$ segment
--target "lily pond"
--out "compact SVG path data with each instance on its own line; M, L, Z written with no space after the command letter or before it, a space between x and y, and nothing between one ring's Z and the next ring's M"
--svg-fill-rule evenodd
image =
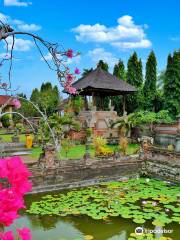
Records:
M172 185L167 182L151 179L139 178L141 179L131 179L127 181L103 183L98 185L84 188L71 190L64 192L57 192L50 194L45 194L33 195L27 197L27 209L25 213L22 213L22 217L15 223L16 227L25 225L31 228L34 240L92 240L133 240L138 239L143 240L147 239L152 240L158 238L162 240L180 240L180 187ZM166 231L166 233L159 233L162 231L156 231L156 234L147 233L143 235L138 235L134 233L136 227L142 227L147 230L161 230Z

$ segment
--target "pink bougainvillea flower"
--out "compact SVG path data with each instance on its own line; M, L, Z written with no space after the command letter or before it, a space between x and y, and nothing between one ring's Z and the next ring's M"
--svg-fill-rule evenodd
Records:
M0 239L3 240L14 240L13 232L12 231L9 231L5 232L1 232L0 235Z
M23 228L21 229L17 229L18 234L21 239L24 240L31 240L32 238L32 236L29 228Z
M72 58L73 56L73 50L72 49L68 49L65 54L68 58Z
M68 84L72 84L74 78L73 75L68 73L66 76L66 83Z
M70 86L65 86L65 90L69 93L74 95L78 92L77 91L74 87Z
M18 109L21 107L21 104L19 100L17 99L13 99L13 101L12 102L15 108Z
M74 72L76 73L74 74L80 74L80 70L76 67Z
M72 74L68 73L67 72L66 78L66 82L65 80L64 87L65 91L71 94L76 94L77 93L76 90L72 85L74 78L74 76Z
M7 189L2 183L0 186L0 225L7 226L11 225L15 219L19 218L18 213L19 209L24 208L25 208L24 201L23 197L27 192L31 190L32 186L30 181L28 179L31 174L28 170L26 166L21 160L19 157L13 157L11 158L0 159L0 178L5 179L5 185L8 184L8 185Z
M6 160L3 160L3 158L0 162L0 178L5 178L7 176L8 172Z

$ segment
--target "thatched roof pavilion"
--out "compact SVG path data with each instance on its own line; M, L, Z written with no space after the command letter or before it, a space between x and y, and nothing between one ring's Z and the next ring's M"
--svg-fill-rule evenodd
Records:
M81 78L80 79L73 83L73 87L75 87L79 92L80 90L80 95L92 96L94 95L107 96L111 96L122 95L132 93L136 91L136 88L133 86L124 81L119 79L115 76L101 69L101 67L97 67L96 69L92 71L87 75Z
M88 106L86 96L92 96L92 100L93 106L96 106L97 98L99 98L101 103L101 106L103 106L103 102L105 97L108 96L112 96L123 95L123 100L124 98L123 105L123 111L125 114L125 95L134 93L137 89L133 86L124 81L119 79L115 76L105 71L100 67L97 67L96 69L90 72L90 73L73 83L73 87L75 87L79 93L80 95L84 96L86 104L84 105Z

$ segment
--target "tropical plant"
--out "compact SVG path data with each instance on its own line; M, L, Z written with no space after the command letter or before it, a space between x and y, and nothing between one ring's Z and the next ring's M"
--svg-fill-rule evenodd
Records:
M67 138L63 138L61 141L61 145L66 155L66 159L68 154L68 153L73 144L72 143L72 139L71 141L70 137L65 137Z
M89 73L93 71L93 68L89 68L91 69L83 69L82 77L83 76L84 77L88 75Z
M101 136L96 136L95 138L94 136L93 143L95 150L95 155L98 156L108 156L112 154L113 152L110 148L106 147L107 141L106 139Z
M95 149L95 153L98 154L99 150L100 147L104 147L107 143L107 140L101 136L95 136L93 140L93 144Z
M24 129L24 127L22 123L17 123L15 126L17 133L17 134L21 134Z
M126 137L120 137L119 141L119 145L121 152L122 150L123 155L126 155L126 153L128 146L128 141Z
M50 129L51 128L56 137L59 141L64 137L67 137L70 131L71 130L78 131L80 130L80 126L79 122L75 121L72 115L66 114L64 116L60 116L57 114L53 114L53 115L49 117L47 122L41 121L40 120L39 132L41 136L41 137L45 142L46 143L50 141L51 143L52 139L52 135L50 131ZM50 126L50 128L48 127Z
M120 137L124 137L128 135L129 133L129 132L134 125L134 113L132 113L126 116L119 117L119 119L115 121L111 124L111 128L115 127L115 126L119 128L119 133Z
M137 127L135 126L141 127L144 125L149 124L151 132L153 131L153 128L154 124L168 123L172 123L173 121L169 114L170 113L166 110L162 110L156 113L155 112L141 111L130 114L126 116L121 117L117 120L111 124L111 127L115 127L115 126L119 127L120 131L120 136L124 136L128 135L128 134L132 128L133 127Z

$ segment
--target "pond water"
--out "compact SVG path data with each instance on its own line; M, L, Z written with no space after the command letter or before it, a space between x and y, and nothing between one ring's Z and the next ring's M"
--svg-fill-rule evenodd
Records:
M148 224L143 225L141 224L136 224L129 220L123 219L118 217L110 219L110 221L108 222L100 220L94 220L88 217L82 216L84 217L66 217L44 216L43 217L37 216L22 216L14 225L14 227L19 227L26 226L30 228L33 236L33 240L84 240L86 235L92 235L94 240L127 240L130 234L134 232L136 227L142 226L149 229L154 229L154 225ZM164 234L165 236L170 237L174 240L180 240L180 230L178 224L170 224L165 227L165 229L172 229L174 233L170 234Z
M141 227L152 230L158 227L152 224L152 220L148 219L148 215L154 214L158 214L165 209L162 208L165 206L169 206L171 213L170 217L174 218L173 213L175 218L180 217L178 208L171 207L169 202L176 198L169 193L177 192L178 188L164 185L165 184L158 181L157 183L153 180L149 183L147 183L143 180L141 180L141 184L137 184L132 180L128 183L129 189L125 192L127 183L122 183L120 186L116 183L107 186L98 186L81 189L77 189L67 192L60 192L52 193L53 198L48 194L29 195L26 200L27 206L28 208L32 207L32 212L38 209L31 206L33 202L38 202L37 206L42 208L42 212L38 214L28 214L22 212L21 217L14 224L12 228L22 227L25 226L30 228L33 236L33 240L88 240L92 239L97 240L127 240L137 227ZM99 213L91 211L92 209L97 209L98 204L102 208L103 195L99 194L106 194L107 199L111 198L111 207L113 210L112 197L113 193L113 200L117 199L114 194L118 194L119 199L119 186L121 190L120 194L121 198L126 199L129 203L117 203L120 204L124 204L122 208L127 210L121 214L125 217L115 216L101 217L104 219L92 219L101 216ZM148 190L142 194L146 195L146 207L142 206L140 207L143 208L142 215L147 217L146 221L143 223L136 223L128 217L134 215L135 220L142 220L142 218L137 216L137 207L134 203L141 205L141 203L132 197L132 190L137 191L136 196L142 197L140 189L145 189L146 187L145 183L151 194L156 200L156 206L153 206L153 213L148 205L151 201L148 202ZM178 221L169 223L166 223L161 229L172 230L172 233L163 234L163 236L167 236L174 240L180 240L180 230ZM51 205L53 201L58 202L61 207L62 202L59 202L59 195L65 204L65 208L68 208L67 204L71 204L72 209L67 210L67 214L64 214L65 210L59 215L66 215L64 216L59 216L53 214L53 212L58 205ZM92 217L80 213L76 211L75 217L70 211L74 212L73 208L79 209L79 205L77 205L77 199L82 205L86 206L86 209L82 209L82 211L90 210ZM85 204L86 199L81 201L87 193L90 195L89 199L93 204L93 208ZM154 188L154 193L150 192L156 183L157 189ZM158 200L155 192L160 190ZM126 196L122 196L122 188L127 195ZM165 222L168 222L167 218L160 219ZM52 213L46 214L46 211L50 211L50 208ZM39 205L39 201L43 201L41 205ZM162 197L162 193L165 191L166 192ZM170 196L171 199L164 198ZM128 212L127 206L129 207L130 211ZM179 205L179 199L176 204ZM44 204L46 200L47 204L45 206ZM111 212L112 214L116 212ZM94 206L96 204L96 208Z

